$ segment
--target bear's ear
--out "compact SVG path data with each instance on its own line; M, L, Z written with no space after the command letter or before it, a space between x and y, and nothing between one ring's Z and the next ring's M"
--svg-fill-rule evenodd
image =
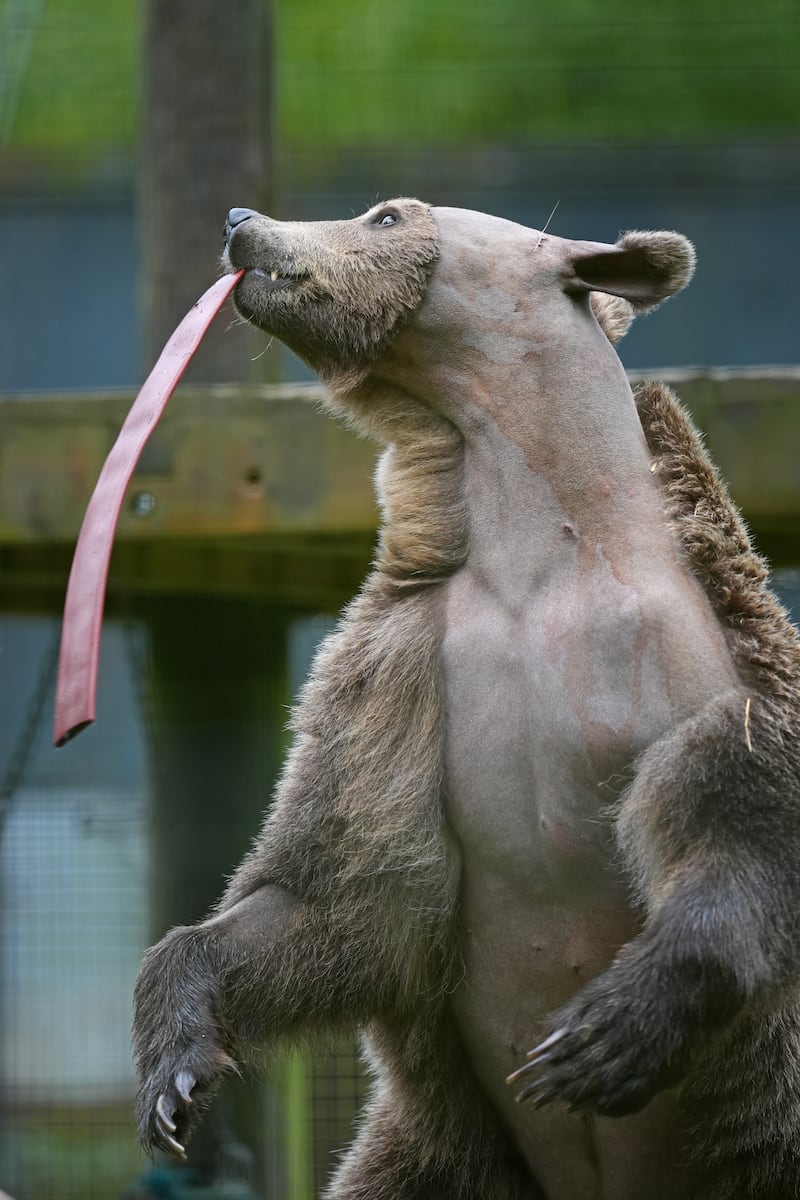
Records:
M686 286L693 274L696 258L692 244L679 233L633 231L623 235L615 245L580 242L570 242L567 290L586 290L602 292L625 299L638 311L650 309Z

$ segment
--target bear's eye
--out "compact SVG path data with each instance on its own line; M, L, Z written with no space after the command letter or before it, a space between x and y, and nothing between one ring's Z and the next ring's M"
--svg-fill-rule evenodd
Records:
M373 219L373 224L380 227L388 227L396 224L399 220L399 214L394 210L384 210L376 215Z

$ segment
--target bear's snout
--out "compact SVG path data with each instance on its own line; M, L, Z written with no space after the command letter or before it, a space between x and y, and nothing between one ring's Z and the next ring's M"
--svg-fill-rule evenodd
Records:
M226 244L227 244L235 227L239 225L257 214L252 209L235 207L230 210L227 216L224 227L224 235Z

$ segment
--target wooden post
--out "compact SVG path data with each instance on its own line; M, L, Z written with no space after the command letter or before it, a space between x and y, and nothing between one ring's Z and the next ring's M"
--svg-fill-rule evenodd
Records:
M287 700L286 645L290 613L256 601L198 598L157 597L141 605L149 626L151 670L146 689L151 755L152 819L151 904L154 939L176 924L190 924L202 919L223 890L225 878L234 869L256 835L281 761ZM259 1184L282 1170L280 1148L267 1145L271 1088L258 1078L229 1079L189 1145L189 1163L210 1186L226 1179L232 1162L251 1156L252 1177Z
M139 205L139 231L141 260L142 372L146 374L178 321L216 277L225 216L232 206L271 210L271 7L267 0L148 0L144 4L143 95ZM220 314L189 369L188 378L199 384L262 379L271 359L252 360L264 348L265 336L241 324L225 332L234 317L232 307Z
M148 684L153 787L152 904L154 938L173 925L201 920L258 828L276 766L282 716L274 691L284 688L286 616L241 600L215 601L202 595L178 601L161 596L146 604L152 651ZM263 0L146 0L143 57L144 94L139 202L143 374L148 371L177 322L216 277L225 217L231 206L270 209L270 4ZM206 1187L222 1189L235 1178L252 1180L264 1195L266 1168L266 1092L262 1082L234 1080L225 1085L189 1147L189 1163ZM186 375L196 383L245 382L264 377L266 357L252 364L266 337L234 320L233 310L217 318Z

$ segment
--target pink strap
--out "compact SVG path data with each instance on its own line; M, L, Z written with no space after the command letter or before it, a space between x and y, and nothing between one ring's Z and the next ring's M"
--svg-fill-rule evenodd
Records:
M55 713L54 742L60 747L94 721L99 648L107 577L114 535L128 484L142 451L183 374L215 316L244 272L222 276L208 289L176 328L135 400L102 469L84 517L75 550L66 595L62 627Z

